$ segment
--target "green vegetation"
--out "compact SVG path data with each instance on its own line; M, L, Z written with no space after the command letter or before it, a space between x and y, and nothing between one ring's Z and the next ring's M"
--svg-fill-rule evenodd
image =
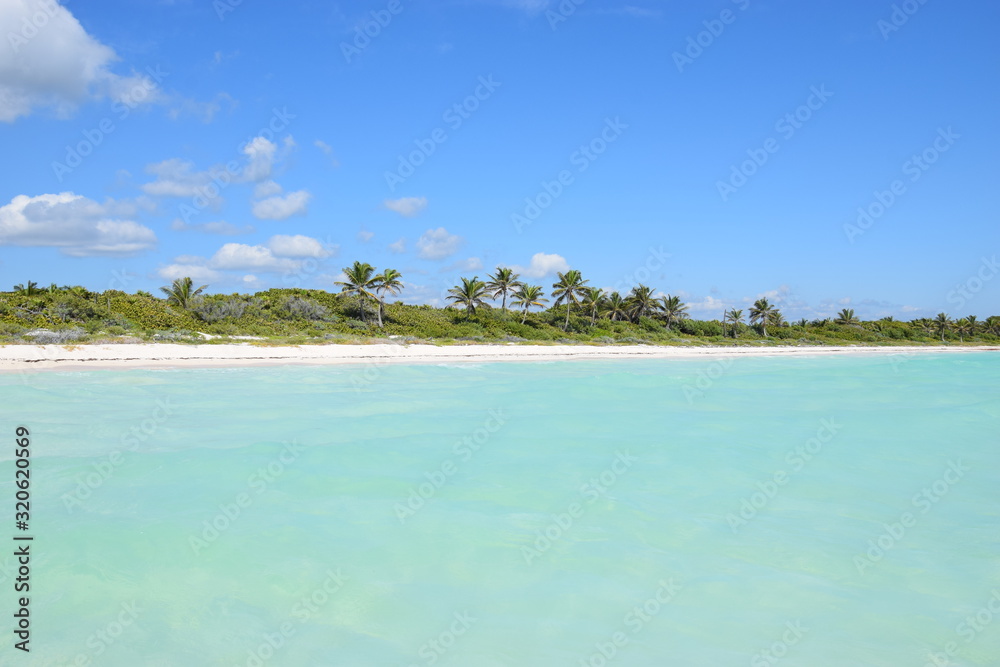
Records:
M500 267L485 281L467 277L449 291L447 309L386 301L403 291L402 275L394 269L377 270L367 263L357 262L345 268L340 292L300 289L272 289L252 294L205 294L206 285L196 288L190 278L181 278L162 288L164 299L142 291L132 294L117 290L94 292L80 286L40 286L31 280L0 294L0 343L140 342L144 341L217 342L251 338L255 344L301 344L335 342L364 342L387 339L442 344L464 342L714 345L923 345L943 342L958 345L1000 344L1000 316L980 320L973 315L955 320L943 312L933 319L860 321L849 308L832 318L787 323L778 308L763 297L754 303L745 322L743 310L733 309L722 314L722 320L692 320L679 296L659 296L651 286L637 285L625 296L591 287L577 269L559 274L547 296L543 286L525 284L513 270Z

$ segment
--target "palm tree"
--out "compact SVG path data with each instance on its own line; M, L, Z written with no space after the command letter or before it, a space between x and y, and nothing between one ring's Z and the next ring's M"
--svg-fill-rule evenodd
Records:
M32 296L39 293L37 283L33 281L28 281L27 284L18 284L13 287L14 291L19 293L24 296Z
M775 314L779 312L770 304L766 298L759 298L750 310L750 323L759 325L761 329L763 336L767 338L766 326L774 322Z
M613 292L605 299L605 307L604 314L609 317L612 321L616 321L627 318L628 301L617 292Z
M970 315L965 318L968 322L969 326L969 335L974 336L981 327L981 323L978 321L978 317L974 315Z
M465 306L467 313L467 318L474 315L477 307L488 307L484 300L488 295L486 283L480 280L477 275L471 279L461 277L462 285L451 288L447 299L454 302L456 306L460 305Z
M634 321L637 322L644 316L651 311L657 306L653 288L640 284L633 288L627 298L630 308L630 313Z
M386 293L397 295L401 292L403 285L401 280L402 274L398 271L391 268L387 268L379 275L375 277L375 292L378 296L378 327L383 328L383 320L385 297Z
M734 308L724 314L724 322L727 321L732 324L732 334L734 339L737 338L739 326L742 324L743 310Z
M964 343L964 335L972 335L973 331L973 325L968 318L961 318L954 323L954 329L960 338L960 343Z
M835 323L841 325L853 325L860 324L860 320L855 315L854 310L845 308L838 313Z
M948 315L944 313L939 313L933 321L933 325L936 329L941 338L942 343L945 341L944 336L950 327L952 322Z
M489 276L490 280L486 283L486 287L490 292L492 298L502 297L502 310L506 313L507 296L517 287L521 284L518 279L520 274L515 273L512 269L498 266L494 274Z
M540 307L549 300L543 296L542 286L528 285L522 283L517 286L513 293L512 306L523 307L523 314L521 324L524 324L529 308L533 306Z
M209 285L203 285L197 289L193 289L193 282L191 277L185 277L174 280L171 286L167 287L161 287L160 289L167 297L167 302L187 310L191 306L193 301Z
M987 332L996 335L1000 335L1000 316L989 316L984 322L984 327Z
M341 293L350 296L356 296L359 300L361 312L361 318L364 323L366 319L365 303L369 300L377 301L378 297L375 292L378 287L378 276L376 276L374 267L367 263L356 261L350 266L343 269L345 280L334 283L342 288Z
M672 324L688 317L687 306L682 303L679 296L673 296L668 294L660 298L660 309L666 321L666 326L667 330L671 329Z
M553 284L553 295L556 299L553 306L558 306L564 303L566 304L566 321L564 327L564 331L568 330L570 310L571 306L579 303L579 298L585 294L587 280L583 279L579 270L571 269L564 273L557 273L559 280Z
M600 309L603 305L605 298L604 290L596 287L590 287L585 290L583 301L583 305L587 307L590 311L591 317L591 326L595 325L597 316Z

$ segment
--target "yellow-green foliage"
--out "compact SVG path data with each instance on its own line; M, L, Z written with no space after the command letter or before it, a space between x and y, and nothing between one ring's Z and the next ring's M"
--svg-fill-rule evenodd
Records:
M168 306L165 300L158 299L119 292L112 292L110 299L110 315L119 315L131 324L142 329L164 330L169 329L191 329L197 327L197 320L189 313L175 306Z

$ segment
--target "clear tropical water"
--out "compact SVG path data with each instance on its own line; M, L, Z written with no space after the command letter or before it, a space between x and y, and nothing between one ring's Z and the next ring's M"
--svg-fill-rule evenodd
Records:
M990 352L931 356L530 363L57 373L0 376L8 444L18 423L32 430L32 653L23 656L7 631L2 663L33 665L706 665L904 665L1000 663L1000 357ZM14 534L12 445L2 449L1 540ZM14 560L0 555L2 605L12 614Z

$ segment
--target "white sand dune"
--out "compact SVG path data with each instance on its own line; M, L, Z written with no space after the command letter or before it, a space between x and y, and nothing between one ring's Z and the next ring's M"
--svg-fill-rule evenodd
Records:
M652 358L657 359L755 355L760 356L807 356L841 354L868 355L911 355L931 353L997 351L998 347L964 347L942 346L894 347L833 346L825 347L709 347L538 345L495 344L438 346L423 344L397 344L277 346L240 344L189 345L152 343L148 344L98 344L73 346L51 345L0 345L0 372L145 368L215 367L234 366L305 364L432 363Z

